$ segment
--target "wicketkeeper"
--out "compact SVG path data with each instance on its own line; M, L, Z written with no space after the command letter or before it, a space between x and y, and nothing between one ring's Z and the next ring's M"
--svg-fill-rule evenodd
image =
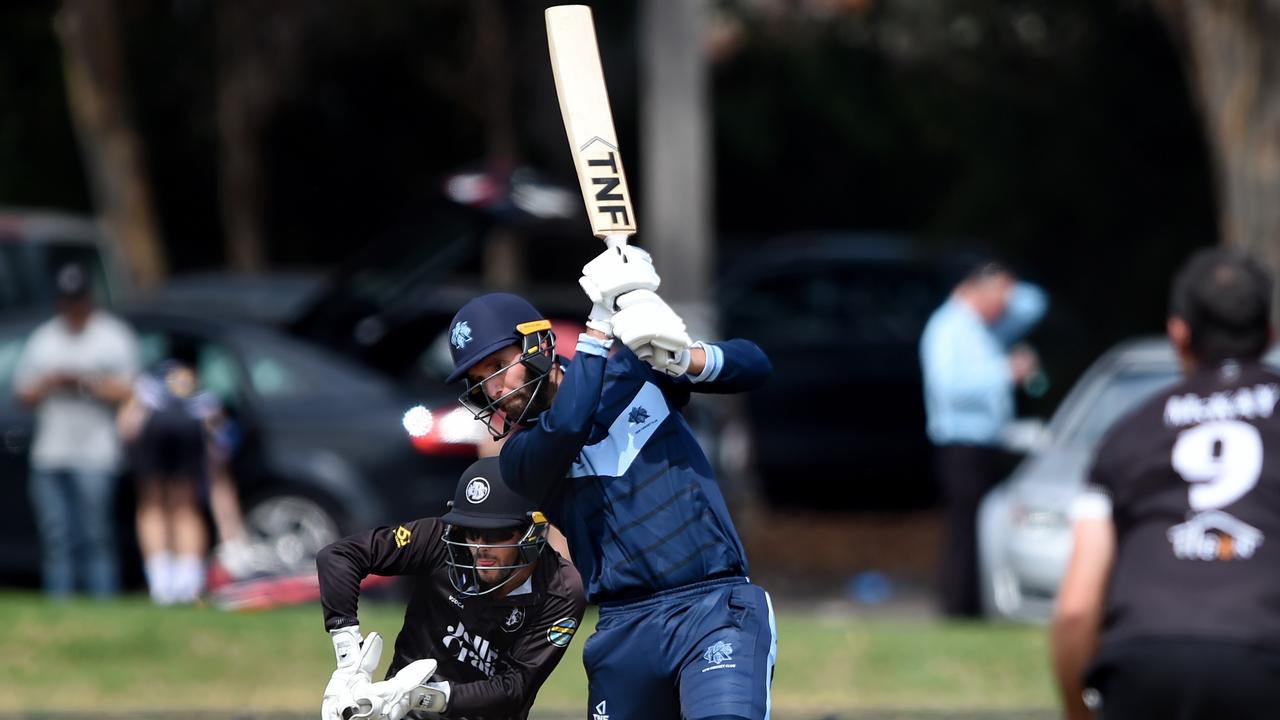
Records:
M500 720L525 720L538 690L560 660L580 624L586 602L579 573L546 543L547 519L503 481L496 457L475 462L461 477L450 511L442 517L421 519L395 527L382 527L335 542L320 551L317 560L325 626L332 636L338 666L325 689L321 720L398 720L403 717ZM412 590L386 681L372 682L383 645L378 633L361 634L357 612L361 579L371 574L412 576Z

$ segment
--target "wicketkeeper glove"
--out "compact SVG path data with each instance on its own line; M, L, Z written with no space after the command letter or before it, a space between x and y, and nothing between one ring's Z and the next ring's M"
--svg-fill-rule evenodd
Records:
M354 696L366 694L364 688L372 684L372 674L376 669L379 662L383 644L381 636L375 632L362 639L358 625L330 631L336 657L337 667L325 689L322 704L322 720L342 720L342 711L355 704Z
M661 281L653 266L651 256L641 248L627 245L607 249L583 267L579 284L593 304L586 327L608 334L612 333L611 319L617 309L616 300L622 294L636 290L656 291Z
M450 693L448 681L428 682L438 666L434 659L420 659L409 664L390 679L367 686L364 693L357 697L353 712L343 720L401 720L409 711L442 714L447 707Z
M692 341L680 316L654 292L647 290L634 290L618 297L617 304L620 309L613 317L613 335L640 357L656 369L674 376L682 374L687 370L689 363L688 349Z

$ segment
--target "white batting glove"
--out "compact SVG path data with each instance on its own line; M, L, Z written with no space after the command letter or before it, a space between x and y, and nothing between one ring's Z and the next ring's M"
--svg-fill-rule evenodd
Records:
M652 291L644 290L635 290L620 296L617 301L620 310L613 316L613 335L644 360L658 369L669 373L682 362L684 369L688 367L687 349L692 343L683 321L670 306ZM683 373L680 369L676 374Z
M336 657L337 667L325 689L322 703L321 720L343 720L342 712L355 704L355 695L364 694L363 689L372 684L372 674L376 669L379 662L383 644L381 636L375 631L362 640L359 625L330 631Z
M675 353L665 348L650 345L643 346L635 351L636 355L654 368L673 377L678 377L687 373L692 357L688 348Z
M583 274L578 283L593 304L586 327L611 335L611 318L617 309L616 300L621 294L636 290L657 290L661 281L653 266L651 256L641 248L628 245L607 249L583 267Z
M437 669L437 661L433 659L420 659L409 664L390 679L367 686L362 694L356 698L356 706L350 720L401 720L410 710L441 714L447 707L450 690L447 682L427 682Z

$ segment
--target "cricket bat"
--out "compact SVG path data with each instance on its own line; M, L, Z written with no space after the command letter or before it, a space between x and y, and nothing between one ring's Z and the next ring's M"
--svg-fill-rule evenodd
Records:
M545 12L550 59L565 129L593 233L611 247L622 245L636 232L635 216L619 150L598 48L591 9L581 4L549 7Z

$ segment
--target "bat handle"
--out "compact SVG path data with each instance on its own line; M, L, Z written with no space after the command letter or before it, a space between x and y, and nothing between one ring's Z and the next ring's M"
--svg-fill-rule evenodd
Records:
M628 241L629 235L625 234L613 234L604 236L604 241L607 248L616 248L626 246Z

